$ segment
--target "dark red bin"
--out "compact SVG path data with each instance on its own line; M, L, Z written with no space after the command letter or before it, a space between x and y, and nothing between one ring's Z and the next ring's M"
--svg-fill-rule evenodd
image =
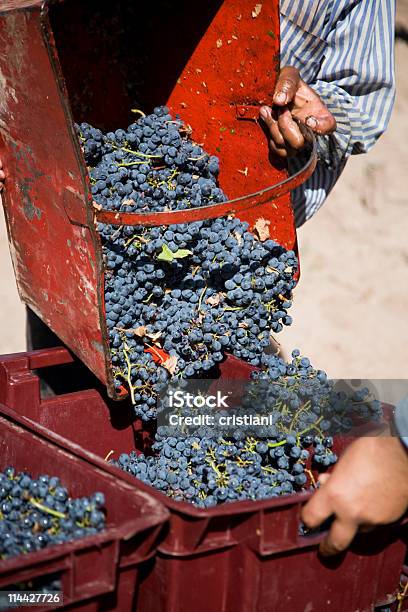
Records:
M63 608L92 611L101 610L131 610L136 603L141 572L154 554L164 524L168 515L164 507L144 491L139 491L124 481L118 481L114 474L106 471L88 455L55 435L51 442L43 427L28 422L24 419L13 418L13 412L0 405L0 470L11 464L21 471L28 471L34 476L44 473L58 475L73 497L86 496L97 490L102 491L106 498L107 524L105 530L99 534L61 545L50 547L39 552L18 556L0 562L0 589L5 590L11 585L32 580L38 577L56 574L62 578ZM47 605L38 609L47 610L62 606Z
M2 357L0 361L0 402L95 454L90 460L120 481L131 484L142 492L148 492L167 507L170 513L169 530L158 546L154 562L139 587L138 611L194 612L223 611L227 612L304 611L369 612L377 604L394 601L405 553L405 529L399 526L388 527L366 536L360 536L347 554L334 562L325 563L317 556L317 545L323 536L303 537L298 534L300 507L310 495L306 494L255 502L237 502L202 511L187 503L175 502L125 473L95 457L104 458L112 450L117 454L142 447L147 431L127 417L124 403L120 418L117 408L111 414L104 398L94 390L68 394L45 400L40 399L39 382L31 369L69 361L69 356L63 348ZM237 359L232 371L223 373L225 377L239 377Z

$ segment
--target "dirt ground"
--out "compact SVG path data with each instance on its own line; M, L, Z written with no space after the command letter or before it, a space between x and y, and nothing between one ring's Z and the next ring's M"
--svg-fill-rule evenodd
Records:
M279 335L284 354L288 354L293 347L299 347L314 363L336 378L408 378L408 240L408 205L405 182L408 156L408 80L406 76L408 61L408 44L396 41L398 90L397 101L389 129L369 155L352 158L334 191L322 209L299 232L300 253L302 272L291 314L294 319L294 324ZM0 354L24 350L24 308L19 301L10 260L2 210L0 216ZM408 23L408 2L401 2L402 19Z

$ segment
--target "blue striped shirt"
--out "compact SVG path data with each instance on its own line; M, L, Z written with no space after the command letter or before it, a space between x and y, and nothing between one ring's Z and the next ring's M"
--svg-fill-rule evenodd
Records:
M281 0L281 66L292 65L299 69L302 79L318 93L337 121L337 131L329 136L318 136L319 160L316 170L307 182L292 193L297 225L301 225L318 210L337 181L350 155L369 151L386 128L390 118L395 96L394 54L395 0ZM302 164L302 154L299 158L289 160L289 171L293 174Z

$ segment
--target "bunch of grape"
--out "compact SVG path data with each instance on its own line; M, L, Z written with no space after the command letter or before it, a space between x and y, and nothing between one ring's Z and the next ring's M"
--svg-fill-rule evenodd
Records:
M27 473L18 472L12 467L7 467L0 475L0 560L21 554L37 551L49 546L66 542L100 532L105 526L105 516L103 510L105 499L103 494L98 492L87 498L70 498L67 489L61 485L59 478L41 474L36 480Z
M127 385L137 416L148 422L157 416L158 397L171 380L185 381L216 373L215 367L228 352L256 366L242 400L242 411L273 415L273 425L252 431L226 431L221 435L203 427L191 434L178 436L166 427L160 427L151 450L155 455L122 454L115 464L177 500L188 500L202 508L228 501L266 498L294 492L315 485L312 468L327 469L338 459L332 450L333 434L349 430L356 414L377 419L381 411L378 403L370 401L364 389L356 398L337 392L323 371L314 369L308 359L295 350L289 363L274 355L267 354L271 331L278 332L293 321L288 314L297 270L297 257L272 240L263 219L255 232L250 232L248 224L231 217L159 227L98 225L105 262L105 305L116 388ZM191 130L180 121L172 118L166 107L157 107L150 116L143 115L126 129L105 134L83 122L78 128L90 174L95 205L111 211L142 212L181 210L227 201L218 184L219 162L191 140Z
M291 493L301 490L313 477L312 473L307 467L310 454L308 447L320 449L322 442L320 438L314 436L311 443L303 438L298 439L294 436L281 436L274 440L243 437L238 429L232 437L199 435L180 438L173 436L162 437L159 428L153 448L156 456L147 456L133 452L129 455L121 454L115 465L178 501L188 501L200 507L209 507L225 502L263 499ZM333 464L337 458L331 449L332 441L327 437L324 441L325 456Z
M380 420L382 413L381 403L371 396L369 389L362 387L354 391L338 390L334 382L328 378L325 372L314 368L307 357L301 356L299 349L293 349L292 359L287 363L277 356L264 354L261 359L261 368L251 373L251 382L246 389L241 403L245 409L273 415L275 423L283 429L304 433L312 427L318 429L320 435L344 433L350 430L356 422Z
M265 349L270 344L270 330L277 332L293 321L288 314L297 266L296 256L265 236L262 241L250 232L248 224L233 217L158 227L116 227L99 224L106 267L105 290L105 306L116 385L118 389L124 384L129 388L136 415L147 421L155 417L157 395L171 376L198 378L222 360L226 351L259 367ZM126 130L117 130L106 135L84 123L78 128L87 162L92 166L90 173L95 204L106 209L126 212L176 210L222 202L227 199L216 182L219 169L218 159L205 153L202 148L191 141L188 129L179 121L173 121L165 107L158 107L151 116L143 116Z
M263 355L261 368L251 374L252 381L244 391L242 401L242 414L268 414L272 416L273 425L230 429L225 428L222 435L211 427L201 426L186 434L168 426L159 426L152 447L153 455L133 453L121 455L113 464L178 501L188 501L200 507L209 507L226 502L245 500L257 500L288 494L315 487L314 471L325 471L337 461L337 456L333 451L333 433L344 433L350 431L355 417L378 419L381 415L381 407L378 401L371 399L367 388L348 395L336 390L323 371L314 369L307 358L301 356L295 348L290 363L285 363L279 356ZM194 409L184 410L183 414L194 415ZM240 415L240 408L234 408L234 414ZM199 412L202 416L206 411L201 408Z

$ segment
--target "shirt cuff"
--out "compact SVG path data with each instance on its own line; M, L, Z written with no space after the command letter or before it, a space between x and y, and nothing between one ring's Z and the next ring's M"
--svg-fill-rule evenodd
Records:
M402 442L408 450L408 397L399 402L396 407L394 417L394 424L397 432Z
M361 118L358 112L353 108L353 100L348 94L335 85L321 81L309 84L322 99L325 104L336 120L337 126L336 130L333 134L326 136L318 136L317 139L319 158L329 167L334 168L344 162L345 158L349 156L354 152L358 152L353 143L357 141L362 141Z

